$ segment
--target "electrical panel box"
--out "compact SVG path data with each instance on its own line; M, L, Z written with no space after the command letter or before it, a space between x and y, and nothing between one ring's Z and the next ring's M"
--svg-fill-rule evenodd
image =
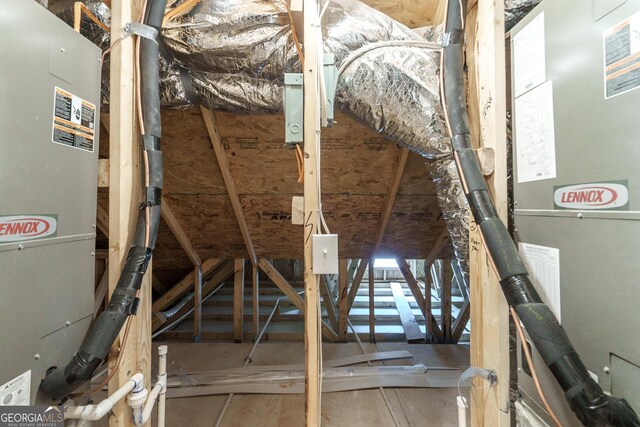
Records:
M48 368L66 364L78 348L92 320L94 295L95 241L101 53L98 48L33 0L11 0L0 12L0 168L0 324L0 405L35 404L38 386Z
M304 86L302 73L285 73L285 97L284 101L285 117L285 143L290 144L302 143L304 138L303 126L304 120Z
M637 305L640 300L640 264L637 259L640 249L640 139L638 129L640 95L640 0L617 1L587 0L544 1L511 31L511 87L512 95L515 232L521 254L536 287L558 318L587 367L603 389L627 400L640 414L640 342L637 338L640 324ZM564 425L580 425L538 353L534 350L534 362L548 401ZM552 424L542 409L532 379L525 371L519 351L519 388L526 403Z

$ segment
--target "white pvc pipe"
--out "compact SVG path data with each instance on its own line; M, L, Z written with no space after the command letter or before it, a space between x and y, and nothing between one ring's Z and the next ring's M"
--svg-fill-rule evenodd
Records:
M458 395L456 401L457 401L458 421L458 426L461 427L466 427L467 425L467 418L466 414L467 404L466 400L467 399L462 396Z
M102 418L111 411L114 405L128 395L135 388L143 384L144 378L143 373L136 373L127 383L107 398L97 405L73 406L67 408L64 415L66 419L80 419L94 421L98 420Z
M159 382L163 385L162 389L160 393L158 404L158 421L157 423L158 427L165 427L165 406L166 398L167 382L166 361L166 357L168 350L166 345L162 345L158 347L159 359L159 371L158 378Z
M148 395L146 389L142 388L133 389L127 400L130 407L132 408L134 425L141 426L145 424L150 420L152 411L156 401L160 397L158 405L158 427L164 427L166 386L167 386L166 364L167 346L163 345L158 347L159 361L159 367L158 380Z

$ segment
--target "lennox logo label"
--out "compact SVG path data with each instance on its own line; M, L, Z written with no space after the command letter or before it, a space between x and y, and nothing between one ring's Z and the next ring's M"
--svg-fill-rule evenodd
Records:
M13 216L0 216L0 243L40 239L57 235L57 215L15 215Z
M609 209L628 210L629 195L627 181L623 180L621 181L612 181L593 183L578 184L565 186L558 186L554 187L554 208L559 209L590 210L600 210Z

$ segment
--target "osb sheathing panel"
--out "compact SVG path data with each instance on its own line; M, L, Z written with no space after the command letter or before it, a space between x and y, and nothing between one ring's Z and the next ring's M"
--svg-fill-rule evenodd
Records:
M244 116L216 113L224 148L237 189L251 236L258 256L273 258L302 258L302 226L291 225L291 196L302 195L303 186L297 182L298 171L294 151L285 147L283 137L283 118L279 116ZM340 257L355 258L368 257L378 229L387 191L392 182L400 152L397 146L343 114L337 114L335 127L323 130L321 167L322 171L323 211L331 232L339 233ZM184 111L170 110L163 112L163 149L165 157L165 173L164 194L201 258L218 257L246 257L246 251L199 108ZM443 227L437 202L426 164L422 158L412 153L409 157L380 253L416 258L426 255ZM159 248L157 255L163 269L179 248L164 245L172 255L166 257Z
M410 28L414 28L429 25L436 12L438 6L439 0L361 0L366 4L386 14L392 18L402 23Z

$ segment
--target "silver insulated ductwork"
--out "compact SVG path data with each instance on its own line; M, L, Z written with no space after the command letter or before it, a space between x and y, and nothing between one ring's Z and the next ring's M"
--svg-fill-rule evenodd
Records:
M429 43L416 33L385 15L355 0L330 2L322 18L322 33L325 53L334 53L337 68L342 70L336 89L336 105L389 139L423 156L429 163L439 202L459 262L466 277L468 270L468 208L452 156L439 98L439 51L428 47ZM183 106L200 103L211 109L239 113L278 113L283 109L284 73L301 71L300 61L292 33L289 15L284 1L268 2L257 0L204 0L190 15L165 26L163 33L165 70L162 74L162 95L165 106Z

